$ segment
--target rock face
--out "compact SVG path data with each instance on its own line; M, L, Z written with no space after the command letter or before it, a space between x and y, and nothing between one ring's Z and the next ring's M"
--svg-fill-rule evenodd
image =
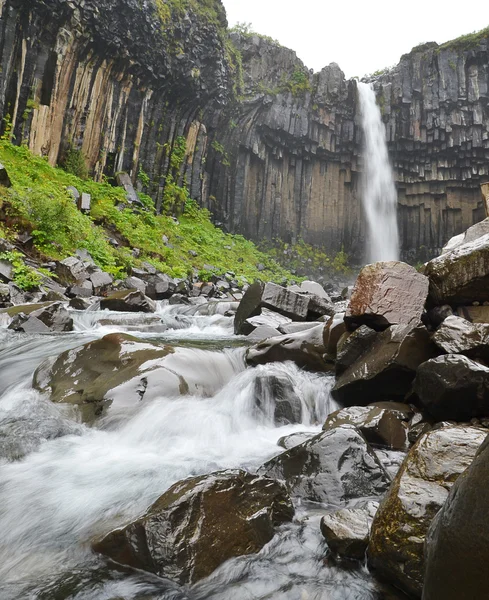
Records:
M409 391L419 365L437 354L437 349L429 338L427 330L422 326L414 328L410 326L398 325L391 327L377 335L374 341L357 360L338 377L332 392L334 398L345 405L364 405L381 400L402 400Z
M425 549L426 566L423 593L423 600L456 600L460 598L475 599L487 596L487 562L489 558L489 537L487 515L487 495L489 491L489 448L487 438L480 448L474 460L453 486L445 503L433 522L427 537Z
M424 362L418 369L413 387L420 400L430 414L437 420L444 420L467 421L475 417L489 417L489 368L482 365L464 356L456 354L449 354Z
M258 552L274 536L274 527L292 519L294 512L292 504L283 487L277 482L240 471L224 471L209 475L185 480L174 485L151 506L145 515L123 528L114 531L94 545L94 549L123 564L149 571L185 584L193 583L209 575L223 562L234 557Z
M388 493L382 501L373 522L368 550L369 566L374 569L380 576L414 597L421 597L424 567L423 556L423 546L428 529L434 517L447 498L449 490L457 478L471 462L486 436L486 431L475 427L463 426L449 426L429 432L421 437L409 452Z
M344 557L360 560L364 558L368 543L371 525L378 506L377 502L369 502L364 508L345 508L323 516L321 520L321 531L327 542L329 548L332 552Z
M362 269L355 283L345 317L345 321L349 326L354 327L364 324L376 330L382 330L391 325L407 325L416 326L420 321L428 293L428 279L419 273L411 266L400 262L391 261L389 262L380 262L368 265Z
M390 479L365 439L355 428L349 425L344 425L320 434L305 442L290 449L267 462L258 471L268 477L284 480L291 493L312 501L326 503L338 506L352 499L367 497L378 497L388 489Z
M293 361L300 367L315 371L331 371L331 366L327 364L323 358L325 352L324 341L324 333L325 325L321 324L311 329L293 334L274 337L268 339L248 349L246 353L246 362L251 365L265 364L271 362L281 362L289 360Z
M453 306L478 302L482 303L488 301L489 297L488 291L489 277L489 233L473 241L457 247L451 251L433 259L424 266L423 271L430 281L429 302L434 305L448 304Z

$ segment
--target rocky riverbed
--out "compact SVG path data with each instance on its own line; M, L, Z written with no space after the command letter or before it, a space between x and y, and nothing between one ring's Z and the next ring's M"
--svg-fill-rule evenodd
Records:
M86 251L52 265L38 289L26 294L15 285L8 260L0 264L2 307L0 314L0 527L0 578L5 599L86 599L315 598L367 600L411 598L460 598L447 590L437 549L462 553L467 543L460 530L464 510L484 496L484 475L479 497L474 480L485 468L484 442L489 428L489 236L479 224L477 231L451 242L444 253L419 270L400 262L376 263L362 269L353 288L339 289L309 281L289 287L259 282L240 288L232 272L208 282L170 279L149 266L118 282L96 267ZM484 553L486 532L481 521L471 535ZM480 568L474 565L470 589L478 590Z

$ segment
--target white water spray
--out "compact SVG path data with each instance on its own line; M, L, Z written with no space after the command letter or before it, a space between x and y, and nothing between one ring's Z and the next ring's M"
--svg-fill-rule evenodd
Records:
M365 162L363 202L367 221L367 256L368 262L399 260L399 238L397 220L397 194L394 182L392 169L390 165L385 134L385 130L373 88L369 84L358 82L358 88L365 142Z

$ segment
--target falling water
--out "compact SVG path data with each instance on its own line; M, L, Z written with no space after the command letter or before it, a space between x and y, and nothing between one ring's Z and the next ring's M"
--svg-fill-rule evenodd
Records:
M384 126L382 122L380 110L377 104L374 91L370 84L358 82L358 88L362 118L362 124L365 140L365 165L363 202L367 221L367 256L368 262L399 260L399 240L397 220L397 197L392 170L389 160Z

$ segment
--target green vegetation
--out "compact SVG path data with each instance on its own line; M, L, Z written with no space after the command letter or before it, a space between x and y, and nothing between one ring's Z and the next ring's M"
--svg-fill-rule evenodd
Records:
M14 251L9 251L7 252L0 252L0 260L5 260L11 263L13 267L13 279L14 281L20 289L28 291L33 289L41 283L42 279L41 273L37 272L33 269L25 264L23 260L23 256L20 252Z
M223 22L223 10L219 3L214 0L154 0L158 16L163 26L167 26L175 15L181 19L190 10L200 17L207 21L215 24L221 26Z
M489 26L482 30L461 36L453 40L451 40L437 47L437 52L448 49L459 50L466 50L478 45L482 40L489 38Z
M221 156L221 161L220 161L223 166L230 166L230 163L228 155L223 145L221 144L216 140L215 140L211 143L211 147L215 150L215 152Z
M71 144L66 153L63 164L64 169L68 172L82 179L88 179L88 170L85 158L82 151L78 149L75 149Z
M315 247L312 246L300 239L296 244L289 244L279 240L274 240L272 244L266 243L262 244L261 248L269 254L274 257L276 261L286 268L291 270L302 276L321 271L325 274L335 275L348 275L352 273L349 263L349 256L342 250L333 257Z
M219 274L230 270L249 281L259 278L266 280L280 281L292 279L292 275L278 264L271 256L259 251L255 245L241 236L226 234L212 224L209 212L200 208L189 197L186 188L174 185L181 197L173 202L184 201L183 212L177 222L169 215L156 215L150 197L139 195L145 207L138 209L127 205L125 192L122 188L79 178L63 169L51 167L43 158L33 156L26 147L14 145L3 139L0 143L0 160L5 166L12 182L12 188L0 188L0 235L13 239L18 232L28 231L34 239L34 249L41 258L62 259L73 254L77 248L86 248L100 267L116 277L124 277L131 266L140 266L145 260L171 276L184 277L195 270L201 273ZM78 211L67 188L74 185L79 191L91 194L92 206L90 217ZM179 169L185 155L184 141L177 140L170 161L175 170ZM16 280L25 288L35 283L28 278L36 274L22 271L22 260L18 257ZM138 259L134 258L131 248L137 248L141 251ZM109 243L109 237L118 240L119 246L115 247ZM260 263L266 266L262 273L255 267ZM212 265L212 271L204 270L204 265ZM163 242L163 235L168 238L168 247ZM189 255L190 250L197 253L196 257Z
M280 43L276 40L267 35L260 34L253 30L253 27L251 23L239 22L231 28L229 30L230 33L237 33L246 38L250 38L256 36L270 43L275 45L280 46Z
M279 86L279 92L291 92L293 96L297 96L302 95L311 90L311 86L308 73L304 71L297 67L287 80L285 77Z

